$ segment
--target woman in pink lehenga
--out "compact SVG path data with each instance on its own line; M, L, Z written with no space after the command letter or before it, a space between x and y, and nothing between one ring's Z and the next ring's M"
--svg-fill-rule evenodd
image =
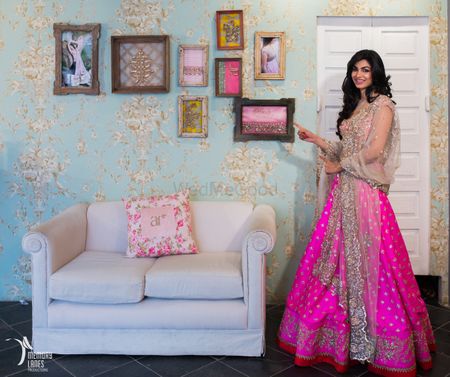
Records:
M278 341L281 348L295 355L295 365L306 366L319 362L329 362L341 373L357 362L367 363L370 371L383 376L411 377L416 375L416 361L424 370L432 367L430 352L435 349L435 343L426 308L414 277L405 245L387 195L388 190L399 162L399 144L400 132L397 113L382 60L375 51L363 50L356 53L348 63L346 77L343 82L344 104L337 123L339 142L327 141L298 125L300 139L316 144L324 153L324 172L336 175L326 191L319 187L319 201L323 208L297 272L293 286L287 298L285 310L278 334ZM328 197L320 200L322 191Z

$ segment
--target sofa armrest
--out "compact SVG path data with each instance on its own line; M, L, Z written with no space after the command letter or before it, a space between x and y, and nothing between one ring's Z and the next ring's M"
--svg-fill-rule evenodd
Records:
M87 225L87 216L86 218L88 203L81 203L70 207L48 221L37 226L31 229L22 239L22 247L24 251L33 255L45 251L48 255L48 260L49 274L51 274L72 260L85 249Z
M275 211L270 205L261 204L256 206L251 216L249 224L249 231L246 238L246 244L244 247L250 248L262 254L266 254L272 251L276 241L276 234Z
M33 327L47 327L47 307L50 300L48 296L48 282L51 274L80 254L85 248L86 240L87 220L86 216L87 212L88 204L83 203L72 206L48 221L33 228L22 238L22 247L23 251L32 255L32 279L33 323Z
M248 307L248 328L253 329L259 329L264 328L265 322L265 293L266 276L265 255L273 250L276 240L276 230L275 213L272 207L268 205L257 205L250 218L248 232L242 250L242 262L244 293L244 299Z

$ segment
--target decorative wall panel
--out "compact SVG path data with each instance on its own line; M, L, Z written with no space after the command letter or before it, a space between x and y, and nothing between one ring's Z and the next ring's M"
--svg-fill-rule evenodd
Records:
M191 189L193 199L222 200L240 199L272 204L276 210L279 235L275 250L268 258L268 301L282 303L289 289L309 235L314 212L316 155L312 146L297 141L293 144L270 141L233 142L234 117L231 98L214 97L214 80L209 80L209 87L178 87L176 47L180 44L209 44L209 76L214 79L214 57L242 57L243 97L263 99L296 98L295 118L311 129L316 129L316 17L321 15L346 16L430 16L431 50L431 162L432 176L431 273L443 276L445 289L448 279L448 214L447 55L446 0L425 1L335 0L325 1L289 0L278 2L266 0L104 0L63 2L47 0L11 0L0 2L0 193L2 200L0 211L0 300L16 300L30 297L30 261L21 251L21 236L33 225L41 222L70 205L80 201L118 200L128 195L172 192L187 187ZM151 95L111 94L110 35L170 35L171 57L171 92ZM54 53L53 22L102 23L99 43L99 76L101 92L99 96L73 95L53 97ZM255 31L284 31L286 35L286 79L255 81L253 61L254 35ZM206 95L209 99L208 138L177 138L177 99L179 95ZM218 51L215 47L215 12L226 9L242 9L244 13L244 51ZM413 164L405 169L405 175L415 174ZM443 301L448 301L448 292L444 290ZM414 235L407 235L408 241L414 243Z

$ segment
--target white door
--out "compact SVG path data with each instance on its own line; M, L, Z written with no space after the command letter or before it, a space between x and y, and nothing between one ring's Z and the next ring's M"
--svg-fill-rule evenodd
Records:
M400 118L401 134L401 166L397 172L395 181L390 190L389 199L395 211L410 257L415 274L429 274L430 194L429 107L429 33L427 17L318 17L317 50L318 107L319 133L330 139L336 139L336 120L342 105L342 94L341 87L346 71L346 63L356 51L363 49L372 49L378 52L383 59L387 73L391 76L393 95Z

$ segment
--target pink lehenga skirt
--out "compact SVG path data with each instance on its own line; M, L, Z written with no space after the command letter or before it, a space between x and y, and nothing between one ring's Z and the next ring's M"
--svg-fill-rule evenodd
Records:
M425 370L432 367L430 352L435 350L435 342L426 307L415 280L406 248L393 211L386 194L361 180L341 174L335 178L321 216L318 220L296 274L293 286L286 300L286 306L278 334L278 344L284 350L295 355L295 365L308 366L320 362L326 362L333 365L338 372L346 372L350 366L359 362L366 363L371 372L388 377L416 377L416 363Z

